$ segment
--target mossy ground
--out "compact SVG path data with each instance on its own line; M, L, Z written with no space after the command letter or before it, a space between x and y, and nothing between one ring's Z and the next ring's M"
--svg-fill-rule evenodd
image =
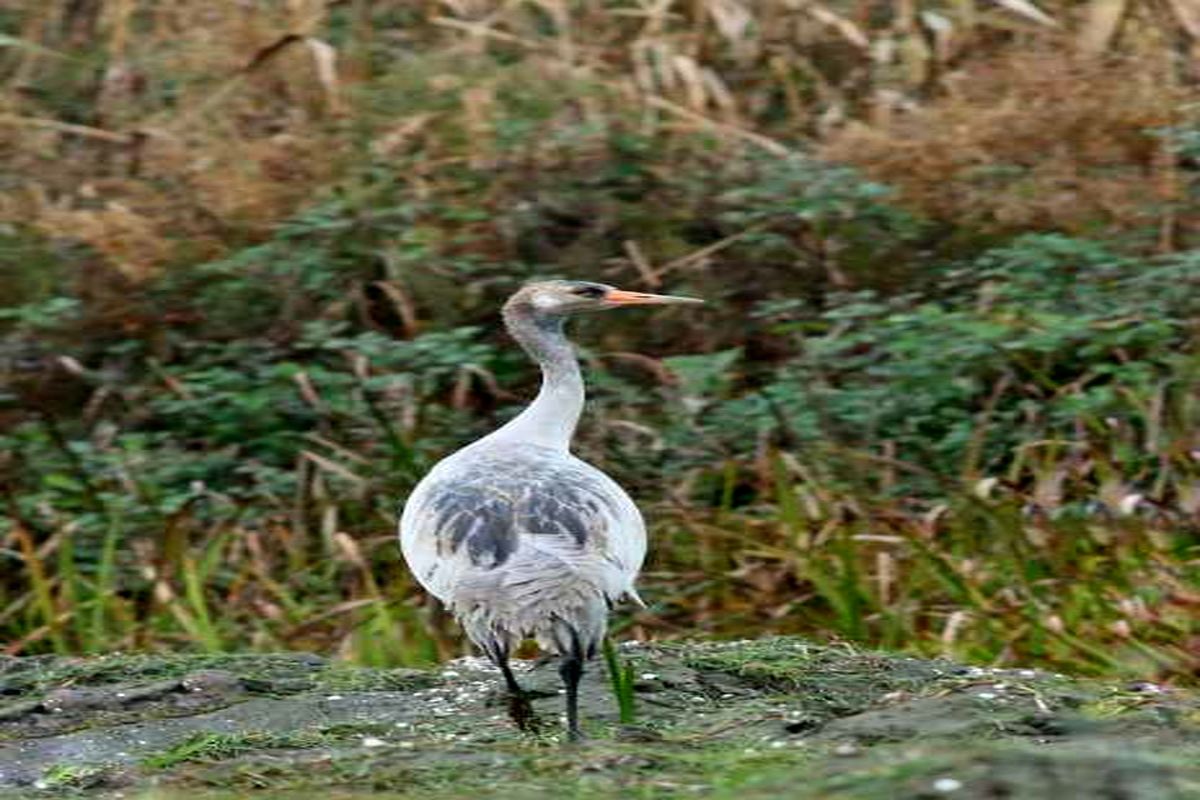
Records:
M1185 798L1200 795L1200 701L1195 695L1154 686L1116 686L1088 683L1030 670L993 670L865 652L843 646L817 647L794 639L622 647L621 657L633 667L638 718L635 725L620 725L606 674L597 662L581 697L590 740L575 747L559 742L557 678L552 664L536 664L522 674L545 725L541 734L519 734L506 718L496 675L476 658L457 661L436 672L348 669L309 656L119 657L83 661L39 659L7 662L0 678L17 711L0 722L0 781L16 796L119 792L148 800L188 797L233 798L264 789L273 797L403 797L740 798L1037 798ZM84 693L61 708L53 703L64 691ZM179 700L195 696L207 698L192 711ZM158 687L139 696L138 686Z

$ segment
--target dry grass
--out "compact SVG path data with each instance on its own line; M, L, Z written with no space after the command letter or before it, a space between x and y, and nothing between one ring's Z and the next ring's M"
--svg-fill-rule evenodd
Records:
M716 139L781 153L810 142L901 187L911 202L934 215L1001 227L1084 228L1098 224L1190 226L1190 221L1154 219L1151 208L1179 197L1173 159L1145 130L1180 120L1190 78L1170 45L1189 33L1184 8L1167 15L1138 2L1116 10L1108 3L1047 5L1049 20L1027 4L870 6L777 0L753 4L730 0L646 3L480 2L340 4L279 2L232 7L192 1L167 5L123 0L70 3L57 0L9 10L10 27L20 35L0 55L0 153L11 177L0 190L0 217L94 247L109 266L134 279L171 263L209 257L236 240L261 234L335 180L365 137L376 152L421 151L426 162L464 157L477 166L493 158L495 96L523 76L604 88L604 93L580 91L564 112L586 118L637 109L642 127L665 138L702 131ZM383 53L390 72L434 68L419 79L426 100L395 113L369 108L372 87L395 79L375 69ZM394 54L419 51L422 66Z
M25 47L10 48L0 106L0 151L13 178L0 194L0 211L6 220L94 248L109 266L136 281L180 259L199 260L224 252L232 236L261 234L311 200L314 189L331 181L347 154L346 133L337 131L341 88L328 45L311 35L324 21L323 3L260 4L230 14L206 3L162 4L113 3L31 5L24 13Z
M857 164L877 179L899 188L909 202L935 218L994 230L1051 229L1083 233L1114 225L1126 229L1153 226L1163 219L1163 209L1182 199L1167 143L1153 132L1186 121L1188 89L1171 83L1170 65L1134 59L1099 59L1053 50L1017 53L973 63L945 79L946 91L935 103L887 116L883 122L852 124L831 138L821 150L827 157Z

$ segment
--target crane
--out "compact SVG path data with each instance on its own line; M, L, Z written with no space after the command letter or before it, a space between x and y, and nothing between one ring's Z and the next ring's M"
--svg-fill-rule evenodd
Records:
M573 314L640 305L698 303L699 299L628 291L586 281L554 280L527 284L508 299L502 310L507 331L541 368L542 385L534 401L507 424L438 462L412 490L399 520L402 554L417 581L453 613L470 640L501 670L507 688L510 715L519 728L531 729L535 722L529 701L511 669L510 657L525 638L535 638L543 651L559 658L559 673L565 687L566 733L571 742L580 739L578 692L586 661L594 656L605 635L608 610L624 597L642 605L634 586L647 547L642 515L625 491L602 471L570 454L571 440L584 405L584 383L575 353L563 330L566 319Z

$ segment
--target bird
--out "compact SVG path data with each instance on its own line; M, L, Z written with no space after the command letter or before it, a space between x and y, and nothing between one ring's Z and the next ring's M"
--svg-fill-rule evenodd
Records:
M571 453L571 441L585 404L585 387L577 357L563 327L568 318L583 313L637 306L700 303L701 299L622 290L606 284L573 280L547 280L525 284L503 304L502 317L508 333L540 367L543 381L533 402L503 426L437 462L410 492L400 517L399 532L402 553L415 580L453 614L470 640L503 673L511 718L521 730L536 730L537 722L527 696L514 675L509 659L524 640L535 639L544 654L559 661L559 674L564 686L567 741L582 740L577 697L586 662L594 657L605 636L609 609L623 599L645 607L634 586L647 550L645 523L634 501L610 476Z

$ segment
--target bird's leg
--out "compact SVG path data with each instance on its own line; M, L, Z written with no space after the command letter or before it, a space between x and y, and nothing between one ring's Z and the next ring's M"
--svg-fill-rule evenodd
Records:
M528 696L517 681L508 661L507 652L496 658L496 662L502 673L506 683L509 701L509 716L521 731L534 732L538 729L538 722Z
M579 727L578 702L578 694L579 686L584 670L584 662L583 657L578 648L572 648L570 652L564 656L560 664L559 671L566 689L567 738L573 742L582 740L583 735Z

